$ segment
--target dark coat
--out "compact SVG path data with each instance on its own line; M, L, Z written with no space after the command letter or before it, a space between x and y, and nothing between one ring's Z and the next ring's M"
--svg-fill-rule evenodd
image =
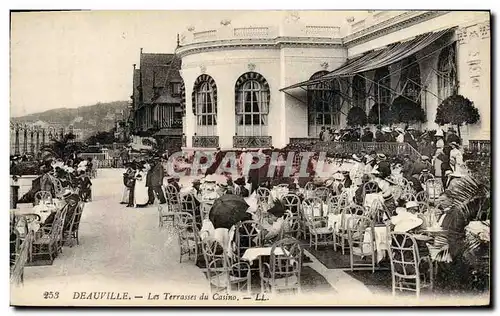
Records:
M361 141L364 142L373 142L373 138L374 136L372 132L370 131L366 131L368 132L365 132L361 138Z
M385 134L381 131L377 130L375 134L375 141L378 142L385 142L386 140Z
M447 137L446 142L448 144L450 144L452 142L456 142L457 144L461 144L461 141L459 137L458 136L458 135L450 133Z
M151 175L150 176L150 182L151 186L161 186L163 183L164 173L164 169L161 163L156 163L156 164L150 171ZM148 174L149 176L149 171Z

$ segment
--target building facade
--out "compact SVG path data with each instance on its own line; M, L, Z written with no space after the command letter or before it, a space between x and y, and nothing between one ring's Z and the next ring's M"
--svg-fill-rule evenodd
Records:
M376 102L389 104L398 96L418 102L425 112L428 121L420 127L432 129L437 127L434 121L437 107L442 100L453 93L461 94L473 101L482 116L479 123L462 129L463 140L490 140L490 57L489 12L445 11L372 11L365 12L343 12L343 17L337 12L274 12L270 22L257 25L239 21L222 20L216 27L200 29L190 26L181 36L176 55L182 59L183 98L183 127L186 148L200 148L283 147L295 138L317 137L321 126L329 126L336 129L346 126L346 114L352 106L359 106L368 111ZM330 81L318 80L330 76Z
M175 58L174 54L169 54L143 53L141 48L140 64L138 70L134 64L133 88L132 103L130 107L129 121L133 134L138 135L158 138L163 147L168 147L170 142L177 142L180 148L182 138L182 122L181 93L182 79L179 73L181 60Z

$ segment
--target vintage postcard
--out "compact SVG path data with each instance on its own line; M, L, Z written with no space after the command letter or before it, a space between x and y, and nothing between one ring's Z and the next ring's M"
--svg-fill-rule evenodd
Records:
M10 197L10 305L17 306L445 306L490 305L491 121L490 75L491 45L490 11L71 11L11 12Z

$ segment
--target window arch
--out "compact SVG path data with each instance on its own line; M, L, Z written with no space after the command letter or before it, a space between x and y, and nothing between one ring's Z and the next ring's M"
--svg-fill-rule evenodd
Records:
M235 85L235 105L236 127L236 133L240 136L267 136L267 131L270 98L270 89L266 79L261 74L254 72L248 72L239 77Z
M210 76L205 74L198 77L195 82L192 95L193 113L196 117L196 123L198 127L197 132L202 134L200 135L211 136L216 134L217 116L217 87L214 79Z
M421 83L420 68L418 63L414 55L404 60L402 64L402 67L400 83L402 84L402 89L401 94L415 101L419 101L420 99Z
M438 77L438 95L441 101L452 95L456 92L457 84L456 56L455 51L455 47L453 44L442 49L439 55L438 60L438 69L437 73Z
M380 103L384 103L388 105L391 103L391 90L390 92L391 80L390 75L388 67L378 68L375 72L375 76L374 81L376 82L375 87L374 95L375 99L375 102Z
M364 77L357 75L356 74L353 78L352 87L352 92L354 105L359 107L365 110L366 112L366 81Z
M333 79L326 82L322 82L308 86L308 91L307 95L308 99L308 109L309 115L308 119L309 131L309 136L316 137L319 135L322 126L334 128L340 125L341 93L341 89L339 81L337 79ZM328 71L321 71L312 75L310 79L313 80L328 74Z

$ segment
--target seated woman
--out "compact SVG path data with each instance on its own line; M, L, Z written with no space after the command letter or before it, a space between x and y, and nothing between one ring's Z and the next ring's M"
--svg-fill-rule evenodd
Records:
M286 212L284 207L282 203L276 200L271 208L267 211L267 215L262 222L263 234L263 244L271 244L279 240L282 229L286 230L285 223L285 218Z

